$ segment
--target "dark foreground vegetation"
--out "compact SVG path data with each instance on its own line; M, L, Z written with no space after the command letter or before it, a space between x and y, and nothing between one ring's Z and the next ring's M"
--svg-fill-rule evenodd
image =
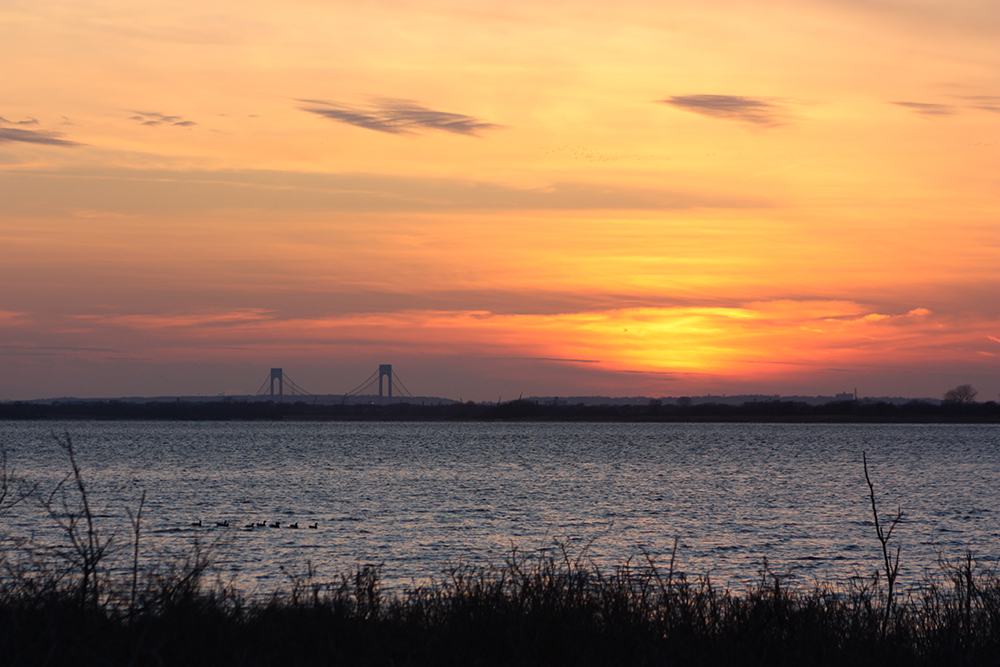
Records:
M393 403L332 405L305 401L287 402L234 400L194 402L177 400L160 402L98 401L73 401L49 403L13 402L0 404L0 420L63 419L142 420L293 420L366 421L527 421L578 422L762 422L823 423L1000 423L1000 404L991 401L983 403L944 402L940 405L918 400L903 404L862 401L841 401L818 405L792 401L763 401L732 405L713 403L690 405L663 404L655 400L645 405L556 405L520 400L496 404L457 403L439 404Z
M332 582L316 582L309 570L289 575L286 589L264 599L247 599L225 583L213 581L210 555L195 548L186 560L140 569L143 502L133 514L131 536L120 544L133 566L111 572L107 560L117 542L100 528L90 508L83 479L68 439L64 441L73 469L63 486L47 494L17 486L15 476L5 474L0 507L37 498L64 530L65 544L52 550L4 540L0 574L0 665L485 665L1000 665L1000 581L995 570L982 567L970 554L956 563L944 561L916 587L900 592L896 579L899 553L888 545L895 522L879 523L872 493L876 533L884 558L874 573L837 585L792 590L765 566L756 585L740 592L717 586L708 576L688 578L678 573L674 559L659 564L651 558L604 571L563 550L547 555L523 556L515 551L500 565L484 568L459 566L444 573L438 583L404 593L382 593L378 566L365 566Z
M384 595L379 591L378 568L365 568L330 585L299 579L286 592L261 602L248 602L224 586L203 587L204 561L193 560L171 572L143 579L133 599L130 588L115 589L111 582L95 581L88 593L79 581L7 577L0 598L0 660L5 665L822 665L996 665L1000 661L998 580L977 570L974 560L949 567L926 583L925 589L902 600L884 621L885 591L874 578L842 590L823 588L801 593L786 589L779 578L764 572L758 586L739 594L717 587L704 577L689 581L658 567L621 567L607 574L569 560L512 557L501 567L483 570L458 568L439 584L404 595Z

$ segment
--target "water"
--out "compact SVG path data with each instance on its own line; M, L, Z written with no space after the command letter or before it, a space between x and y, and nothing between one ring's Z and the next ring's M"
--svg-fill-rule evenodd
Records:
M143 551L151 560L189 552L195 542L212 547L218 575L253 595L288 584L287 572L302 574L310 562L324 581L365 563L383 564L387 586L398 589L434 579L451 565L500 563L513 548L529 553L559 545L601 567L669 560L676 540L678 569L690 576L711 573L714 580L738 589L755 580L766 556L770 567L797 582L836 581L875 570L881 560L861 461L865 450L884 521L899 507L905 516L892 538L901 547L902 577L914 581L941 556L959 557L968 549L987 561L1000 555L1000 427L991 425L571 424L474 423L0 422L0 441L17 473L49 491L69 472L67 458L52 436L69 432L102 527L118 531L117 543L128 547L128 515L145 491ZM0 515L0 534L50 544L63 538L56 525L32 502ZM243 528L261 521L282 523L282 528Z

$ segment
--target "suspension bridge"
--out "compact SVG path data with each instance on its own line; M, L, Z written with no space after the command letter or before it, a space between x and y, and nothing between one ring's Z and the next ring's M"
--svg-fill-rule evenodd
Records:
M372 388L377 378L378 386L378 397L383 398L384 389L383 380L387 379L388 398L393 398L393 387L395 386L403 390L403 396L409 397L413 396L398 377L398 374L394 376L391 365L387 364L383 364L367 379L360 385L345 395L346 397L363 395L363 392Z
M377 381L378 387L378 397L392 399L396 389L396 395L400 397L414 397L412 393L407 389L397 374L393 373L391 364L381 364L376 371L358 386L344 395L344 399L366 395L365 392L372 391ZM317 396L304 389L296 383L280 368L272 368L269 375L262 383L255 396L283 397L287 395L292 396ZM286 395L286 384L289 391Z

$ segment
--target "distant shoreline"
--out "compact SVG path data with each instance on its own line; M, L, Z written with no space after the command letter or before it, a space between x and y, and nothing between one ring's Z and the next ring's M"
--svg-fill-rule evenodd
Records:
M518 400L505 403L457 403L423 404L400 402L380 404L311 404L305 401L246 401L230 400L208 401L77 401L62 402L12 402L0 404L0 420L118 420L161 421L463 421L479 422L502 421L531 422L824 423L938 423L944 424L1000 423L1000 404L992 401L983 403L932 403L917 401L901 404L866 401L837 401L820 405L791 401L750 402L739 405L706 403L686 406L666 404L654 400L645 405L556 405L527 400Z

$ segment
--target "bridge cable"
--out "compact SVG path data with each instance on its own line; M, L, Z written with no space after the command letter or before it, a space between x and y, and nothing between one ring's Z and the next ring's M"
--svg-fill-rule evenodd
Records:
M305 390L291 379L287 374L283 374L284 381L289 384L293 391L291 395L297 395L294 393L297 389L300 395L305 395L310 396L314 395Z
M368 387L372 382L378 376L379 372L377 369L375 372L364 381L357 387L346 394L349 396L358 394L358 392Z
M393 379L393 383L399 385L404 391L407 396L411 398L413 397L412 393L409 391L399 378L398 374L396 374Z
M369 381L363 386L356 390L357 391L351 395L358 396L363 395L363 392L372 389L377 379L373 379Z

